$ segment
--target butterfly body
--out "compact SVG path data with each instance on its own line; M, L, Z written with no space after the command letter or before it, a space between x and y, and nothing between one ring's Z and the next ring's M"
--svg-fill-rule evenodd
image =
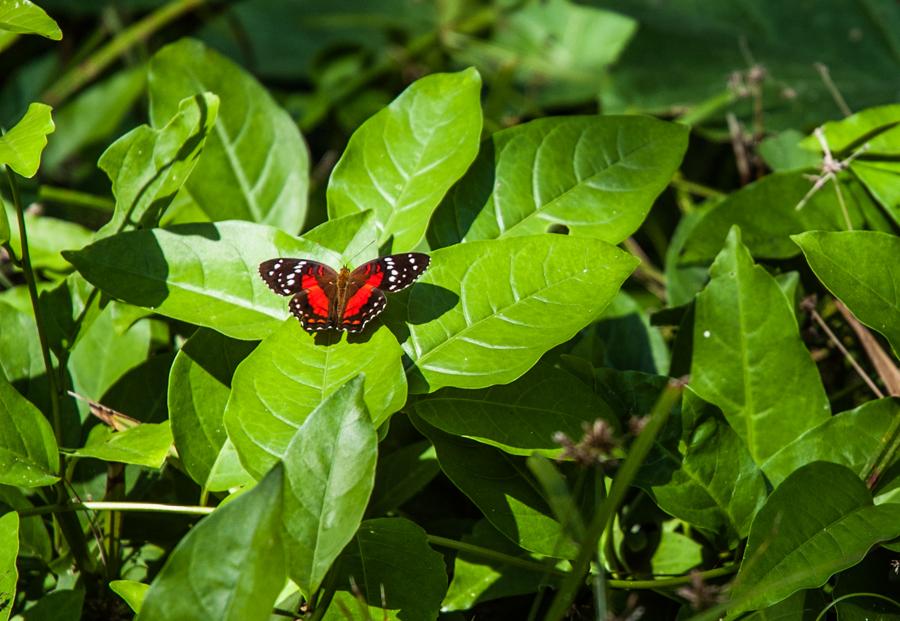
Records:
M332 329L360 332L367 322L383 311L387 302L383 289L392 292L402 290L414 282L427 268L430 262L428 255L421 253L408 253L383 257L367 262L351 271L346 267L336 270L325 264L305 259L285 258L272 259L259 264L259 274L272 290L281 295L291 295L290 310L308 331Z

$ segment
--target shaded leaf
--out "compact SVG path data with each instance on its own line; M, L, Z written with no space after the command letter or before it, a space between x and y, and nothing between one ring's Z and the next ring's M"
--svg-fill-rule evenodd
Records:
M51 107L40 103L31 103L23 117L10 129L0 137L0 164L5 164L20 175L29 178L34 176L38 169L42 152L47 143L47 135L54 131L54 125L51 115ZM11 5L10 0L1 0L0 11L7 5Z
M19 515L13 511L0 516L0 621L8 621L15 600L18 571L16 565L16 560L19 550Z
M62 33L56 22L47 15L45 11L29 0L0 0L0 30L22 34L36 34L57 41L62 40Z
M56 442L50 424L39 410L13 388L4 377L0 376L0 484L27 487L36 487L50 485L58 480L59 459Z
M31 557L48 563L54 553L46 525L40 515L33 515L29 517L20 517L18 528L18 556L22 558ZM0 514L10 511L15 512L21 512L31 510L35 506L20 488L6 485L0 485Z
M477 71L471 68L458 73L433 74L416 81L391 103L356 130L330 178L327 194L329 216L334 218L373 208L380 246L391 241L391 252L414 249L423 236L432 212L452 185L463 174L477 154L482 122L480 103L481 80Z
M574 116L539 119L498 132L483 144L478 158L464 178L454 187L435 214L428 237L431 247L446 246L459 242L544 233L556 226L563 226L574 235L592 237L615 244L625 239L640 226L657 196L665 188L681 161L686 148L688 131L686 127L649 118L630 116Z
M159 127L175 115L181 100L208 91L215 93L222 101L218 117L193 175L186 182L186 192L212 220L239 219L268 224L295 234L300 230L306 214L308 182L308 153L302 137L290 116L277 105L267 90L239 66L195 40L182 39L163 48L151 60L149 73L150 115L154 126Z
M436 476L440 470L433 447L426 440L404 446L386 455L380 455L376 469L376 476L371 500L366 515L379 516L397 508L414 496Z
M31 261L33 269L60 272L71 271L72 266L63 256L63 251L79 249L90 243L93 237L93 232L77 223L38 214L25 213L25 221ZM17 257L22 257L19 226L14 226L10 231L10 246ZM6 217L12 222L16 222L16 215L11 205L7 205Z
M257 486L218 509L199 523L179 542L147 591L137 621L183 620L201 617L226 621L267 621L275 601L285 582L285 558L279 523L282 516L283 467L277 465Z
M290 576L307 595L316 591L332 564L357 531L373 488L377 451L377 437L363 399L363 377L357 376L323 402L306 420L286 447L282 457L285 469L283 522L285 534L284 544Z
M85 595L84 590L80 588L74 589L63 588L46 594L38 600L36 604L28 609L24 616L24 621L79 621L82 617Z

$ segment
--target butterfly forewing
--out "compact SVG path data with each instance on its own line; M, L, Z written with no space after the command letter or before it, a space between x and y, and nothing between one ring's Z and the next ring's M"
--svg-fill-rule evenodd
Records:
M410 285L429 267L430 257L423 253L406 253L382 257L366 263L355 269L351 274L351 280L360 283L371 282L377 278L378 282L371 284L389 292L395 292L404 289Z
M314 286L320 286L329 282L334 283L337 279L337 272L327 265L306 259L277 258L262 262L259 266L259 274L269 287L275 292L281 295L291 295Z

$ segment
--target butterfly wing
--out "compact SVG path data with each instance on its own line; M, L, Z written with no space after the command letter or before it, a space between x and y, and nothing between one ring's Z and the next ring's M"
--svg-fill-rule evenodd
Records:
M261 263L259 267L260 276L272 290L281 295L294 295L289 305L291 312L299 319L306 330L322 330L332 326L331 307L335 294L338 275L335 270L324 264L304 259L276 258Z
M430 262L428 255L421 253L407 253L378 258L361 265L350 274L346 302L342 311L340 321L340 328L353 332L361 331L367 322L382 312L386 306L386 298L382 289L391 292L399 291L409 286L426 270Z

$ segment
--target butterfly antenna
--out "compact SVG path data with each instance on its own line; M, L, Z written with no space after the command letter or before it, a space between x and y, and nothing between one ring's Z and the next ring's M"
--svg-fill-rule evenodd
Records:
M353 255L346 263L352 265L354 260L361 254L374 244L376 240L372 239L371 241Z

